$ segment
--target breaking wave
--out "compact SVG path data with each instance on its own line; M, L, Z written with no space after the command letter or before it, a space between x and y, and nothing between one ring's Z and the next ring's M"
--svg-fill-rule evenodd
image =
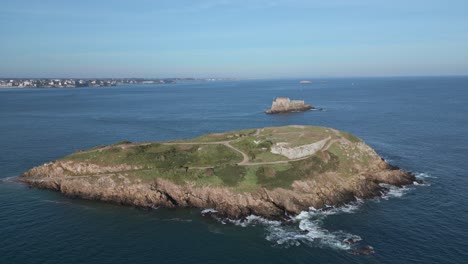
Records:
M298 246L302 244L318 247L327 247L342 250L349 250L353 248L353 244L361 241L361 237L342 231L329 231L323 227L323 222L326 217L337 214L346 213L355 213L363 202L360 198L355 201L340 207L336 207L328 206L323 209L316 209L311 207L308 211L304 211L294 217L290 217L290 224L284 224L279 221L270 220L254 215L250 215L243 219L237 220L226 218L217 218L215 209L205 209L200 212L204 215L210 215L223 224L232 224L243 227L254 226L264 226L266 233L266 239L274 244L274 246L288 247L293 246Z
M246 219L239 220L227 219L221 220L222 222L227 223L231 223L240 226L245 227L249 226L262 225L269 227L274 226L281 226L282 223L279 221L269 220L259 216L254 215L250 215L245 218Z
M381 196L381 199L387 200L391 198L399 198L401 197L412 190L414 189L412 188L407 186L401 187L399 187L387 184L380 184L380 186L385 188L387 190L383 192Z
M287 224L277 221L269 220L255 215L251 215L241 220L236 220L216 217L216 209L205 209L201 211L203 215L210 215L223 224L232 224L243 227L254 226L264 226L266 233L265 239L272 242L273 246L286 247L305 245L313 247L328 248L353 252L357 249L362 247L362 238L358 235L341 230L329 230L324 227L324 223L327 217L332 215L347 214L352 214L358 212L364 203L364 200L357 198L352 202L339 207L327 206L322 209L316 209L312 207L307 211L302 212L296 216L290 218ZM371 201L380 202L381 199L387 200L391 198L399 198L414 189L414 187L398 187L386 184L381 184L386 190L381 196L370 200Z
M268 233L266 237L267 240L276 244L276 245L288 247L293 246L298 246L302 244L318 247L327 247L342 250L351 250L354 244L362 240L359 236L341 230L335 231L329 231L323 227L323 222L327 216L344 213L352 213L358 210L363 201L358 199L357 201L346 205L342 207L326 207L328 208L318 210L314 208L310 208L309 211L303 211L298 215L291 219L297 225L287 226L283 226L279 225L275 226L268 226L266 229Z
M415 173L415 177L418 179L436 178L438 177L433 176L428 173L422 172L424 173Z
M431 186L431 183L427 181L429 180L427 179L433 179L438 178L427 173L423 172L424 173L416 173L415 176L417 180L418 181L413 182L414 185L421 186Z
M208 208L201 211L201 213L202 215L215 213L218 211L212 208Z

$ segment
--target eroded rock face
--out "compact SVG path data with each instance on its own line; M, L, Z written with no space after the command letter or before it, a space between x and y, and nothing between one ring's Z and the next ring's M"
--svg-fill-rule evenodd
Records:
M77 197L94 200L98 200L141 207L164 207L171 208L182 207L213 208L217 210L219 215L232 218L241 218L252 214L271 219L280 219L288 215L296 215L310 207L319 208L331 205L341 205L357 198L367 198L379 195L382 188L378 183L385 183L399 186L412 183L414 179L413 175L399 169L394 168L382 161L381 166L386 168L366 176L362 175L353 177L346 181L334 180L333 173L325 174L314 180L296 181L292 184L292 189L286 189L278 188L271 190L263 188L250 192L237 193L226 187L211 187L207 186L199 187L190 184L180 185L164 179L158 178L152 182L143 182L139 180L131 180L122 173L93 176L64 176L65 170L62 163L48 163L30 170L21 176L18 180L33 187L53 189L71 197ZM90 172L108 173L114 171L129 170L128 166L123 165L111 168L107 167L100 167L94 164L88 164L67 162L65 166L69 171L84 173Z
M270 109L264 112L270 114L283 113L299 111L306 111L312 109L314 109L314 107L308 104L307 104L302 100L291 100L288 98L283 97L279 97L274 100Z
M91 163L84 162L68 161L57 161L53 162L49 162L37 167L35 167L28 171L23 174L22 177L29 177L50 178L61 177L69 175L92 175L125 171L141 169L141 168L137 166L133 166L125 164L121 164L112 166L104 166Z

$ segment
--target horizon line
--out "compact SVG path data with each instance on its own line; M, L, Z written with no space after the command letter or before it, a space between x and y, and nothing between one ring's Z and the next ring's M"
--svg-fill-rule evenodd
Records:
M466 74L451 74L429 75L383 75L369 76L365 75L347 76L314 76L304 77L56 77L58 76L52 77L0 77L0 79L145 79L149 80L156 79L189 79L202 80L206 79L231 80L266 80L289 79L335 79L358 78L399 78L432 77L468 77L468 73Z

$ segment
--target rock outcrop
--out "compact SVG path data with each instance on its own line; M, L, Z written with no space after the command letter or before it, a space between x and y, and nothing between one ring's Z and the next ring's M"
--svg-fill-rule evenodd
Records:
M293 112L305 111L309 110L314 109L314 107L305 103L303 100L291 100L288 98L282 97L278 97L273 101L271 109L265 111L265 113L270 114L282 113Z

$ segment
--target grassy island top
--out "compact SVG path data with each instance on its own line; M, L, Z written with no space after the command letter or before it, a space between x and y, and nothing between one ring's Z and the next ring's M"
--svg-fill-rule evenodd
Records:
M272 127L203 135L197 138L164 142L138 143L125 142L103 147L98 147L85 151L80 151L60 159L59 162L77 162L96 165L104 169L93 175L88 172L65 171L69 176L98 176L103 173L112 174L118 179L119 175L125 175L126 178L137 181L151 181L157 178L164 178L180 184L192 184L196 186L224 186L240 192L254 190L258 188L290 188L294 181L311 179L325 173L331 172L340 177L347 177L358 172L360 168L368 166L370 160L378 156L358 138L348 133L325 127L297 126L286 126L282 127ZM104 168L120 168L107 170Z

